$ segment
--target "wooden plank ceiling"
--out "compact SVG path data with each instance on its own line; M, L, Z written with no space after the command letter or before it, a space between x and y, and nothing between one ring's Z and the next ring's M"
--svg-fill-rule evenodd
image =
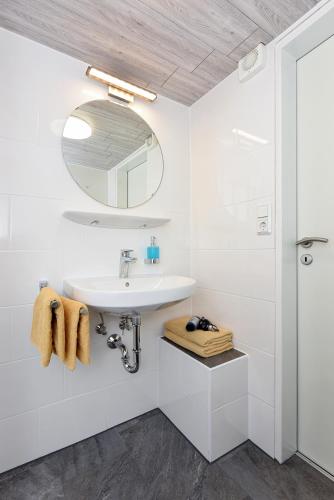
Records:
M236 68L238 60L260 42L267 43L283 31L316 4L318 0L0 0L0 26L10 30L110 72L119 77L151 89L161 94L189 106Z

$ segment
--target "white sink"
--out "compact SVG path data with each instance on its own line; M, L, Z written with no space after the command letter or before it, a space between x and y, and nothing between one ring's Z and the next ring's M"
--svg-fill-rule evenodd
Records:
M113 276L109 276L82 278L69 278L64 280L64 290L67 296L74 299L82 302L103 312L109 312L115 314L149 311L156 310L186 299L192 295L195 287L196 281L191 278L174 275L146 275L142 276L135 276L127 278L120 278Z

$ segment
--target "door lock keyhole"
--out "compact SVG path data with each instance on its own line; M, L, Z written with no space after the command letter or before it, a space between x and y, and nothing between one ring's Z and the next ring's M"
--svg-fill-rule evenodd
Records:
M304 265L308 265L312 264L313 260L313 259L312 255L308 254L303 254L300 258L301 263Z

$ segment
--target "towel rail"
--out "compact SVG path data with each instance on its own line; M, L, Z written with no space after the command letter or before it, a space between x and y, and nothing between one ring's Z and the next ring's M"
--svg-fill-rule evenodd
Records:
M50 303L51 310L52 309L57 309L59 306L59 304L57 300L52 300ZM80 312L79 310L80 315L86 315L88 314L88 310L85 308L80 308Z
M52 309L57 309L59 306L59 302L56 300L52 300L50 303L51 310ZM43 288L48 286L48 281L46 280L40 280L39 282L39 286L40 290ZM88 310L85 308L80 308L80 312L79 310L80 315L86 315L88 314Z

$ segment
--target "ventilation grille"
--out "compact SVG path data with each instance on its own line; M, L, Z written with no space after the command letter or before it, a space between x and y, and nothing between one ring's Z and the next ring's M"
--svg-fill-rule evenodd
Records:
M238 66L239 76L239 80L242 82L250 78L262 69L265 65L265 60L266 50L265 45L261 43L243 58L239 62Z

